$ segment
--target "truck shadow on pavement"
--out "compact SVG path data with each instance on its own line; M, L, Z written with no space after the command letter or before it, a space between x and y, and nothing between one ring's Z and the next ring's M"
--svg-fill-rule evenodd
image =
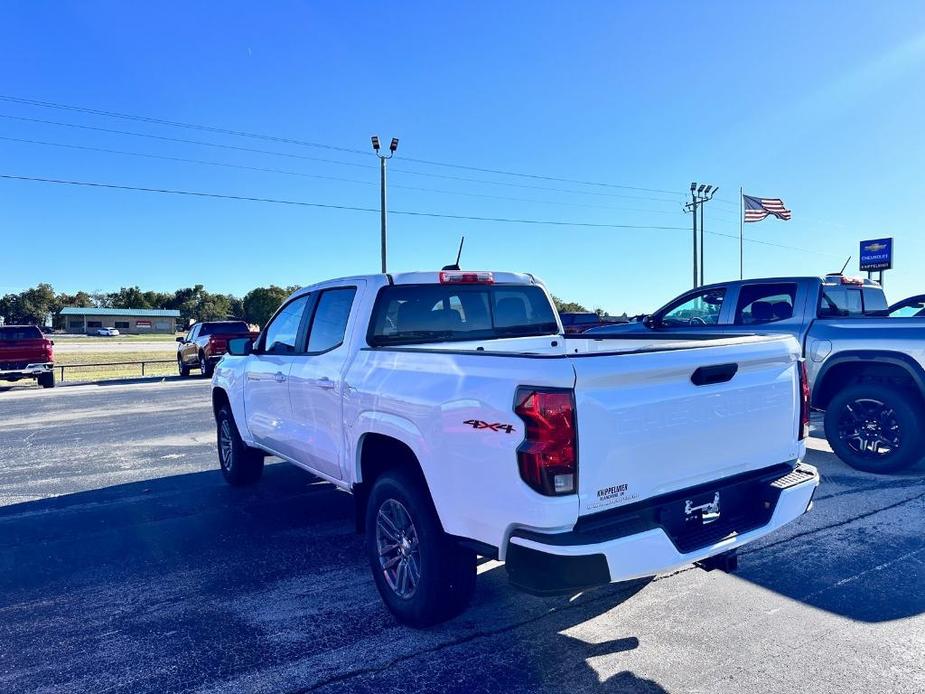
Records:
M352 531L352 498L296 468L273 463L257 486L241 490L226 486L217 471L170 476L0 508L0 642L5 644L0 671L0 689L13 692L41 689L151 691L184 689L374 691L390 690L527 691L543 690L661 692L663 687L626 669L626 655L641 646L628 609L650 580L614 585L570 597L542 599L522 594L508 586L505 571L492 561L482 564L473 608L449 623L422 632L399 627L382 606L365 562L362 538ZM879 477L851 471L831 454L812 450L808 458L824 475L814 511L783 531L743 549L736 576L802 603L855 620L877 623L925 613L925 483L917 469L905 476Z
M755 583L804 604L858 621L883 622L925 613L925 573L921 570L925 556L925 480L922 463L900 474L885 476L864 473L851 469L830 452L809 450L805 461L818 467L822 480L814 500L814 509L807 515L768 538L745 547L740 553L739 569L734 576Z
M226 486L217 472L191 473L127 484L0 508L0 641L5 644L0 671L0 689L10 692L60 688L69 690L160 691L181 689L379 691L388 689L466 691L488 690L531 691L568 687L570 691L665 691L658 685L617 666L620 655L640 645L632 630L589 643L567 631L618 607L642 590L649 581L611 586L572 597L536 598L510 589L503 568L483 564L473 607L459 618L429 630L417 631L398 626L382 605L369 574L361 538L352 531L352 498L292 466L268 464L262 483L244 490ZM589 661L609 661L608 675L598 674Z

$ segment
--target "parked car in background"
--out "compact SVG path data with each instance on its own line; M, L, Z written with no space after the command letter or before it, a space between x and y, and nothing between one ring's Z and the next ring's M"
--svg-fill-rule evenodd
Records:
M885 315L892 317L925 317L925 294L909 297L893 304L885 311Z
M120 336L120 331L113 327L104 327L96 330L96 336Z
M203 376L211 377L216 364L226 352L229 339L253 336L247 323L243 321L208 321L194 324L186 336L176 338L178 343L177 354L178 370L181 377L189 377L191 368L199 369Z
M748 280L714 284L694 289L676 298L640 322L594 329L587 336L700 332L722 335L749 333L788 334L797 338L803 347L812 391L812 407L825 412L825 436L841 460L860 470L883 473L896 471L915 463L925 455L925 322L917 318L886 317L887 303L881 286L876 282L835 274L822 277L791 277Z
M565 334L580 334L592 328L604 325L616 324L624 322L623 320L611 317L603 317L593 312L561 312L559 314L564 330Z
M421 627L453 616L465 608L475 586L477 554L504 560L512 584L534 594L552 594L646 576L698 561L708 568L733 568L735 550L806 513L819 480L816 469L802 464L809 416L805 375L797 341L786 335L716 339L688 332L597 340L564 336L549 293L533 276L513 273L443 271L342 278L302 289L290 295L256 340L231 340L229 354L217 365L211 388L220 466L229 484L251 484L261 476L265 454L277 455L355 495L357 528L365 530L367 556L376 585L387 607L402 622Z
M55 387L53 341L45 337L39 328L33 325L11 325L9 326L0 326L0 381L16 381L27 378L35 379L42 388Z

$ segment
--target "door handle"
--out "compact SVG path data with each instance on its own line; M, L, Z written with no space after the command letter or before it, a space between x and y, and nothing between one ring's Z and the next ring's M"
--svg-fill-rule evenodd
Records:
M736 363L723 364L701 367L695 370L691 376L691 382L696 386L712 385L730 381L737 374L738 366L737 362Z
M284 383L287 379L287 377L280 371L278 371L274 376L274 380L279 383Z
M315 383L317 386L323 389L335 389L335 382L331 379L327 377L322 377L317 379Z

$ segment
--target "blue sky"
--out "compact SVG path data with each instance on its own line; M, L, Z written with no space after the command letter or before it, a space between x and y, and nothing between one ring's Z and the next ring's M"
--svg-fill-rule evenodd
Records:
M890 300L924 291L921 208L925 154L925 4L898 2L689 3L540 2L490 3L222 3L26 2L3 4L0 31L4 53L0 94L280 136L366 151L371 133L402 139L390 172L390 208L403 211L681 229L622 229L485 222L391 215L390 271L436 268L452 259L460 234L466 234L464 267L533 271L560 296L617 312L651 309L690 286L690 216L681 213L681 200L693 179L721 187L706 211L707 231L738 236L738 191L783 198L794 219L746 225L746 237L793 248L745 243L746 275L822 274L839 268L849 254L854 272L861 238L896 237L896 267L885 279ZM164 290L201 283L214 291L242 293L259 284L307 284L327 277L378 271L378 214L0 180L0 233L7 257L0 265L0 293L50 281L58 290L114 290L125 284ZM372 154L325 150L0 101L0 136L299 173L292 175L0 140L0 173L377 208L379 167ZM738 240L708 234L706 280L738 277ZM53 121L280 152L279 156L33 122L5 116ZM484 173L414 162L410 158L609 184L596 186Z

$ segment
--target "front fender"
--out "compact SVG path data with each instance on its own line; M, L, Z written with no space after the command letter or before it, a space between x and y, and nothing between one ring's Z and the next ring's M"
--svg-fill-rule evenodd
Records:
M254 439L247 426L244 398L244 374L243 361L246 357L225 358L217 364L212 379L212 393L213 403L215 403L217 391L222 391L227 398L234 418L235 424L242 439L247 445L254 445Z

